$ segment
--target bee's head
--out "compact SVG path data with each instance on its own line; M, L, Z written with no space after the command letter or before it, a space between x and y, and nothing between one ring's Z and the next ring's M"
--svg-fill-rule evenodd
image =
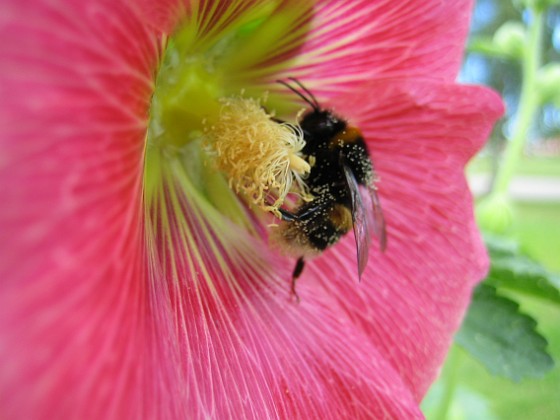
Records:
M313 109L305 114L300 122L300 125L304 133L307 134L306 138L314 137L315 138L329 138L345 128L346 126L346 121L338 117L329 110L319 109Z

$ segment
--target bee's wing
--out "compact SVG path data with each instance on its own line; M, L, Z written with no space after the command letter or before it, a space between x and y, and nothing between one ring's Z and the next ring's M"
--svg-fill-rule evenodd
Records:
M368 260L369 247L371 242L371 238L368 220L360 193L358 183L350 167L342 159L341 164L350 196L351 200L352 210L353 227L357 250L358 272L360 279Z
M377 193L377 189L372 182L368 187L368 191L371 198L372 203L373 217L373 227L374 233L379 240L380 246L381 251L385 251L387 243L387 239L385 219L383 213L379 197Z

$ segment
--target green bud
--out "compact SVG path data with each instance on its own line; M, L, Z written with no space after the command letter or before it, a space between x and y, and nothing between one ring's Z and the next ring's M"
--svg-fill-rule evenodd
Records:
M517 21L508 21L499 28L494 35L493 40L495 47L503 53L509 56L520 59L523 57L525 46L526 34L526 30L523 24Z
M506 195L500 194L494 194L482 199L476 206L475 212L479 227L486 232L500 234L506 233L512 225L513 221L513 212L510 201Z
M560 106L560 64L556 63L549 63L538 70L537 83L537 87L542 103L552 102L559 106Z

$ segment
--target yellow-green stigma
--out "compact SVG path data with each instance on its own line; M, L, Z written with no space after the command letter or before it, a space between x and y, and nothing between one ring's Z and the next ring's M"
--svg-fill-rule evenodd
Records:
M283 203L288 193L293 192L305 194L306 188L303 178L310 171L310 165L299 155L305 144L301 129L296 125L274 121L260 105L259 100L238 97L221 99L222 106L218 121L208 126L205 131L208 147L218 169L227 176L231 187L237 192L242 194L254 204L264 210L276 212Z

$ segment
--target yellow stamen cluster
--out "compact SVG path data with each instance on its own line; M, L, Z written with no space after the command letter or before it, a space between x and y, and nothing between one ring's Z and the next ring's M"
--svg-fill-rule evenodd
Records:
M247 197L252 203L267 211L271 211L277 214L288 193L295 192L306 195L306 187L302 177L310 171L310 165L299 155L305 144L301 130L298 126L276 122L261 106L259 100L235 97L221 99L222 105L218 120L208 125L205 131L206 142L212 156L214 156L217 168L228 177L231 188Z

